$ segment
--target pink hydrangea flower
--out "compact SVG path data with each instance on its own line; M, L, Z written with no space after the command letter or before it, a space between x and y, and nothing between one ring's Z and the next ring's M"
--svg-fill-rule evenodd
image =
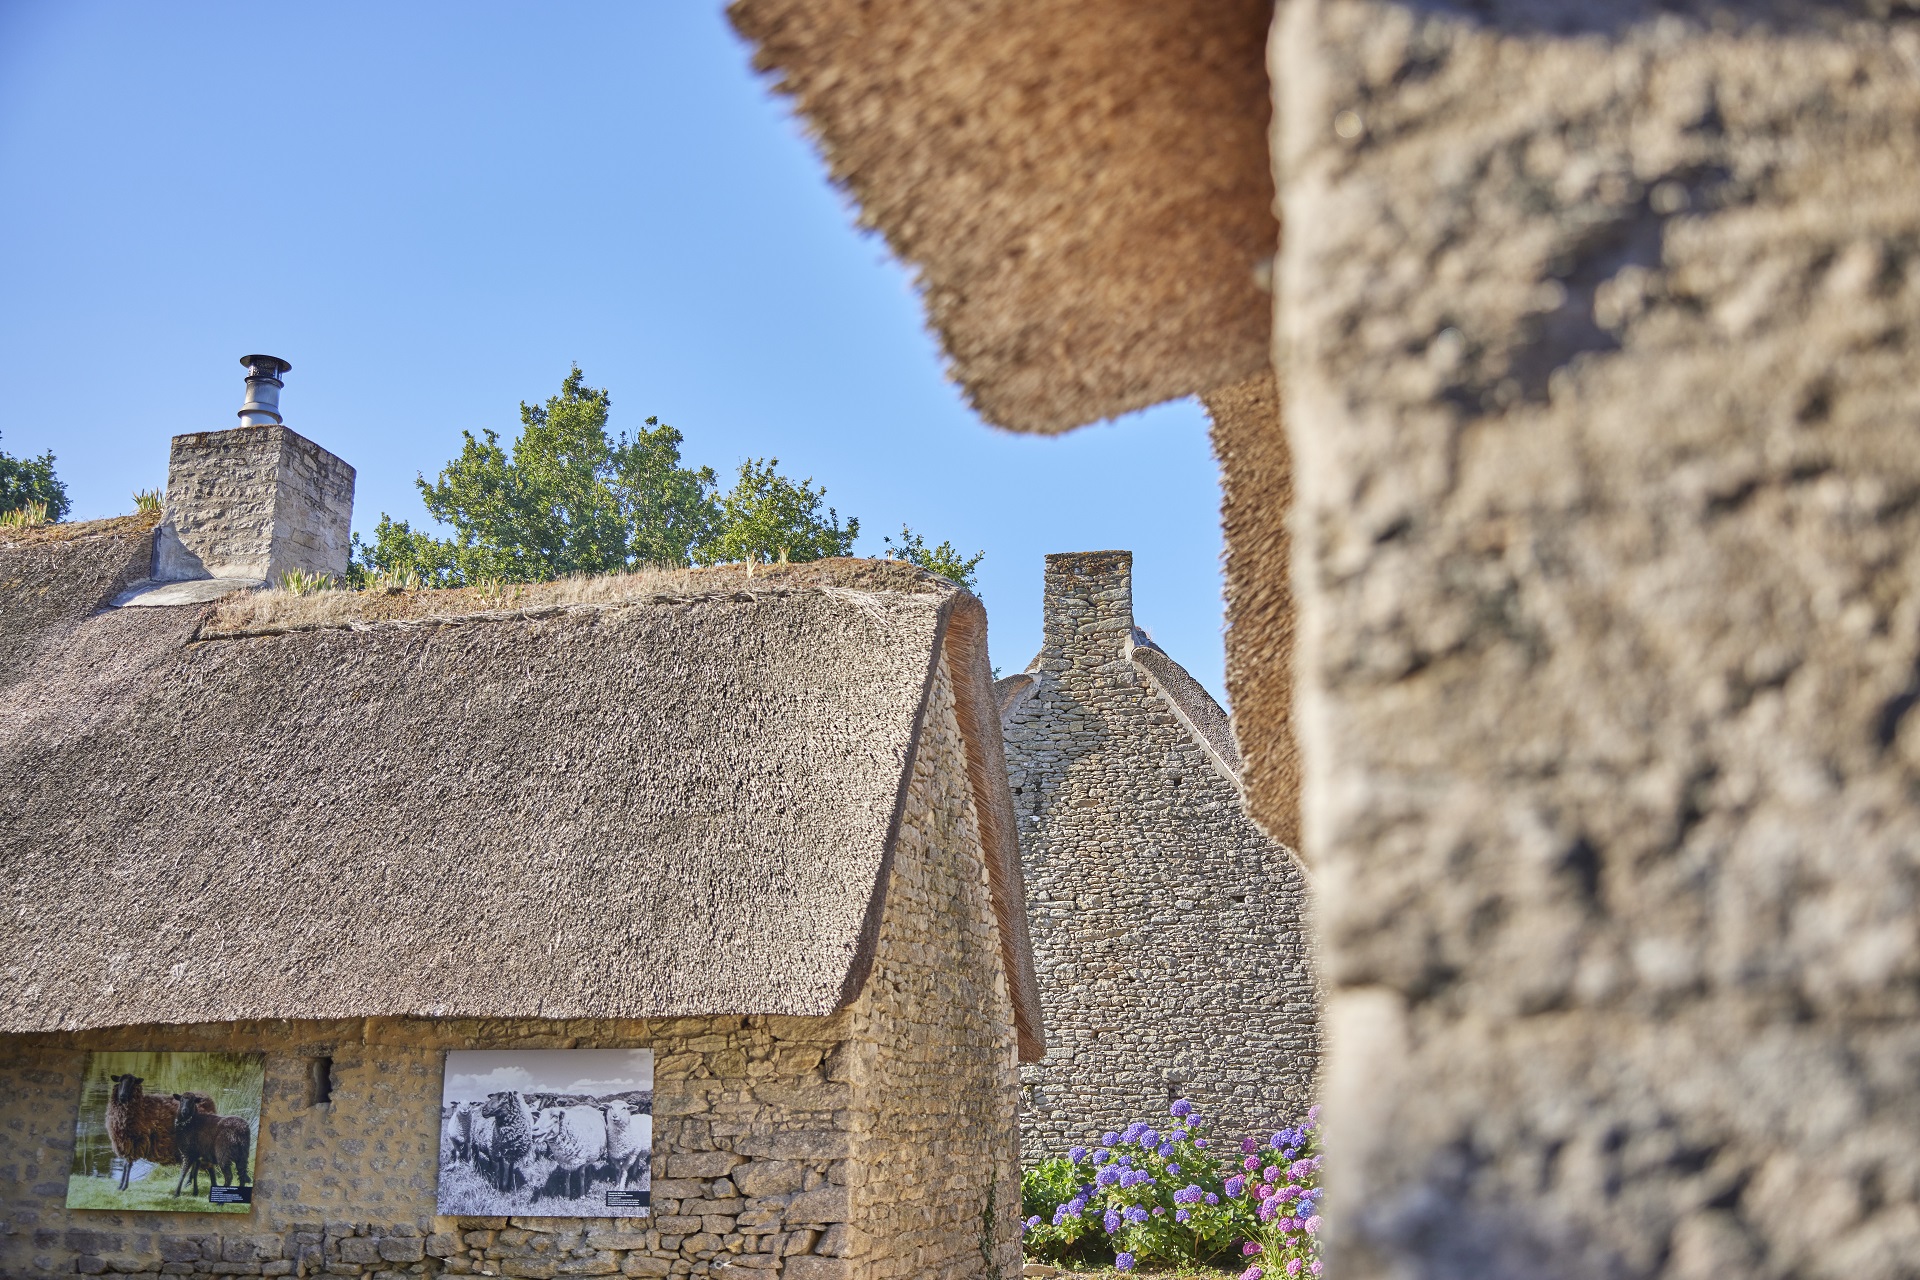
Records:
M1320 1214L1314 1214L1307 1219L1304 1225L1305 1231L1309 1234L1317 1234L1320 1229L1322 1222Z

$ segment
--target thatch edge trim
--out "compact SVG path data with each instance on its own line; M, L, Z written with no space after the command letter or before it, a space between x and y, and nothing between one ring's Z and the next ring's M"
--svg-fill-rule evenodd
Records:
M1038 1061L1046 1055L1037 977L1028 927L1016 823L1007 776L1002 732L993 697L984 606L973 596L957 592L941 603L928 663L869 904L841 992L840 1008L853 1004L871 976L900 831L910 797L915 764L935 681L952 644L955 712L965 748L969 786L973 796L1014 1017L1019 1061Z
M972 596L956 596L949 604L954 624L946 633L954 642L955 707L966 746L967 764L999 928L1003 959L1014 1009L1020 1060L1040 1061L1046 1050L1037 975L1030 935L1015 811L1012 803L1002 725L994 690L987 640L987 616L983 605Z
M269 637L328 630L363 632L467 626L479 623L528 621L581 613L603 613L657 605L682 606L719 602L756 603L807 594L849 594L878 597L916 598L929 593L867 591L851 588L812 586L761 591L731 590L698 594L676 595L654 593L618 600L536 605L514 610L476 610L375 620L350 619L319 621L264 627L215 629L205 627L193 637L192 644Z

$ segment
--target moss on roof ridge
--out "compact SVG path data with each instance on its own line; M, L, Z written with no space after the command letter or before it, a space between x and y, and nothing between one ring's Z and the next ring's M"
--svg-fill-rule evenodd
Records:
M0 528L0 546L23 546L70 541L94 537L121 537L148 532L160 524L161 514L158 510L85 521L66 522L18 528Z
M940 595L959 590L945 579L902 561L839 558L795 564L751 566L736 564L697 569L646 569L623 573L575 576L550 582L404 591L327 591L298 594L278 588L236 593L220 600L196 637L200 642L334 628L362 630L374 627L459 625L467 622L528 620L573 612L624 608L652 604L685 604L722 599L781 599L798 593L851 591L866 594Z

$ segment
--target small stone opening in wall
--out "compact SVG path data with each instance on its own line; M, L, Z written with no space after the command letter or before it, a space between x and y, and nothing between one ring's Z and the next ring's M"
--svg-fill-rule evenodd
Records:
M1235 894L1231 896L1232 902L1237 905L1244 905L1248 899L1248 895L1244 894Z
M306 1105L310 1107L325 1104L330 1104L333 1084L332 1079L332 1060L330 1056L310 1057L307 1062Z

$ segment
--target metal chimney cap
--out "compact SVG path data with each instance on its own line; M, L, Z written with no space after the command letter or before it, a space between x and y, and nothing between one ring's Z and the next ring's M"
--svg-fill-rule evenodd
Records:
M250 354L239 358L242 366L248 368L250 372L258 368L261 373L267 376L277 376L291 370L290 362L275 356L260 354Z

